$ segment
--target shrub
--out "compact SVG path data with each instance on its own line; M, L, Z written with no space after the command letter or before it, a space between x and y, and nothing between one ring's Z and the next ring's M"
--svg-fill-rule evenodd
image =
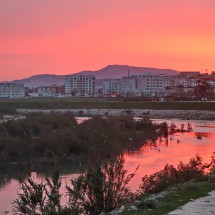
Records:
M200 189L199 186L199 184L195 183L186 183L184 184L183 184L182 188L187 191L196 191Z
M61 186L61 182L59 178L59 172L55 172L50 179L46 177L45 182L35 183L32 177L28 177L22 184L21 191L17 199L13 201L13 213L19 215L58 215L62 214L63 215L71 214L76 215L83 214L96 215L105 212L109 212L117 208L118 208L134 199L134 195L130 190L128 186L129 181L134 177L135 173L127 174L127 171L123 167L124 161L122 157L110 162L102 164L90 169L76 179L71 179L72 187L66 186L69 198L69 204L64 207L60 204L61 196L59 191Z
M195 158L191 158L188 164L183 164L185 163L181 162L175 167L172 165L167 164L164 168L164 169L157 172L149 176L147 176L147 175L142 178L142 182L141 189L144 193L157 193L164 190L168 187L177 184L192 180L192 179L199 180L203 179L205 175L205 169L208 168L208 165L203 163L201 157L197 155L196 154Z
M29 177L22 183L22 187L21 188L22 192L19 194L17 199L13 201L13 211L15 214L26 215L30 215L28 214L35 215L48 215L55 214L61 211L61 207L60 203L61 195L59 194L59 190L61 186L61 183L59 179L59 172L54 172L51 178L51 179L46 178L46 183L44 184L43 182L36 184L31 177Z
M215 172L215 152L213 152L211 158L212 158L210 164L208 165L209 167L209 174L213 174L214 176Z
M170 134L172 134L176 132L177 126L176 127L175 123L171 123L169 129Z
M84 214L95 215L99 214L103 212L109 212L117 208L119 208L126 203L128 203L134 197L130 190L128 186L129 181L133 178L135 174L131 174L127 175L127 171L123 167L124 159L121 157L109 163L105 163L100 166L96 166L96 167L89 170L85 173L76 179L71 180L72 187L66 186L70 200L70 206L79 210L79 212Z
M109 159L118 156L125 151L133 149L137 150L144 144L147 139L151 139L156 140L158 136L166 136L166 123L158 124L154 124L146 117L139 121L134 120L132 115L110 116L95 116L88 120L78 125L72 113L51 113L47 114L37 113L32 114L27 114L25 120L9 121L0 125L0 153L7 153L9 156L9 160L15 161L19 158L23 161L32 161L34 157L43 157L45 152L50 151L59 158L60 163L62 158L68 157L75 155L82 156L87 160L91 162L96 162L102 159ZM11 144L6 144L6 139L10 140ZM23 146L27 146L25 151ZM16 149L19 148L19 153Z

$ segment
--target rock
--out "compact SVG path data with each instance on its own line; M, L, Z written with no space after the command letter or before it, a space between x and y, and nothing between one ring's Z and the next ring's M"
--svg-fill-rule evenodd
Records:
M139 207L137 206L141 205L141 201L137 200L134 202L135 206Z
M137 210L137 207L133 205L134 206L130 206L130 209L133 210Z

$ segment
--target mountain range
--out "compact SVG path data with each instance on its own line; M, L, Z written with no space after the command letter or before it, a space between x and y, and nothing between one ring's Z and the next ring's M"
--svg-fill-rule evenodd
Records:
M95 75L97 81L97 85L99 82L100 84L102 79L118 79L124 76L131 75L135 75L142 74L146 72L149 72L153 74L159 74L166 73L170 74L175 75L179 74L179 71L174 70L170 69L159 69L155 68L141 67L122 65L108 65L106 67L96 71L82 71L77 73L73 73L73 74L86 75ZM27 87L30 87L49 86L53 84L56 85L63 85L65 80L66 75L43 74L42 74L40 75L35 75L25 79L17 80L12 81L12 83L18 83L23 84Z

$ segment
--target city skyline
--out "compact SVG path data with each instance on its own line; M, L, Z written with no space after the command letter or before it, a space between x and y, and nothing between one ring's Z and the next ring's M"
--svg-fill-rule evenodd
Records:
M215 6L215 2L211 0L152 0L148 1L138 0L132 1L128 0L108 1L91 0L87 1L81 0L77 1L69 0L64 0L60 1L54 0L37 1L29 0L10 1L2 0L0 6L0 81L19 79L38 74L69 74L85 70L96 70L104 67L109 64L119 64L137 66L160 68L168 68L178 70L211 71L215 69L214 65L215 59L215 16L214 12Z

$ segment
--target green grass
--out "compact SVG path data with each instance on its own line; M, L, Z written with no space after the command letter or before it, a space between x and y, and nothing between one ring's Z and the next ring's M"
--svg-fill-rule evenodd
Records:
M144 109L165 110L169 109L174 110L204 110L215 111L215 102L161 102L139 101L126 101L118 99L112 100L105 98L83 98L71 97L69 98L41 98L19 99L0 99L0 113L7 109L11 111L18 109Z
M184 184L179 185L173 188L169 188L167 192L169 193L164 197L161 197L156 200L158 200L157 207L155 208L150 208L146 209L144 203L141 204L138 211L129 212L125 212L122 214L127 215L129 214L134 215L162 215L174 210L175 209L185 204L191 200L191 199L195 199L208 195L208 191L209 192L215 189L215 181L211 182L197 182L193 183L189 182Z

